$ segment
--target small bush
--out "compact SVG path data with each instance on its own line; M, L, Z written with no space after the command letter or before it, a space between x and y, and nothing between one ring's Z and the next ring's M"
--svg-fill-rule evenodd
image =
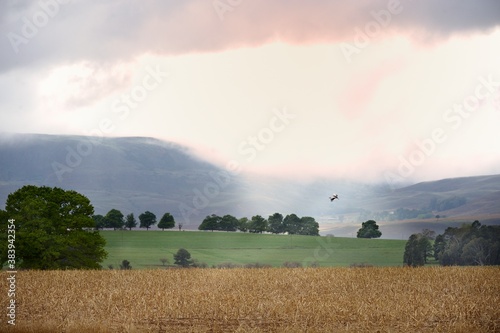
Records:
M127 260L123 260L121 264L120 265L120 269L123 270L131 270L132 268L132 266L131 266L129 261Z
M241 265L236 264L229 262L224 262L213 266L214 268L225 269L237 268L241 268Z
M193 258L193 262L192 267L199 268L207 268L208 266L209 265L204 262L199 262L198 260L194 259Z
M302 264L299 262L293 261L291 262L287 261L283 263L283 267L288 268L298 268L302 267Z
M244 268L271 268L272 266L268 264L264 264L256 262L254 263L248 263L244 265Z
M373 265L365 263L353 263L348 267L355 268L364 268L373 267Z

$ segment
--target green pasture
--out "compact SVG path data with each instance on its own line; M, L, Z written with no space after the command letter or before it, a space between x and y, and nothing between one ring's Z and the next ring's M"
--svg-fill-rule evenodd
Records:
M399 240L365 239L290 235L255 234L235 232L171 231L116 231L101 231L101 235L107 240L106 249L108 257L102 264L105 269L112 264L116 269L124 259L128 260L134 269L157 268L162 267L161 258L167 258L171 266L174 262L173 255L180 248L185 248L190 252L193 258L210 266L222 263L229 262L236 264L258 263L280 266L287 261L293 261L298 262L305 266L315 261L321 266L348 266L354 263L362 263L380 266L391 266L402 265L405 241Z

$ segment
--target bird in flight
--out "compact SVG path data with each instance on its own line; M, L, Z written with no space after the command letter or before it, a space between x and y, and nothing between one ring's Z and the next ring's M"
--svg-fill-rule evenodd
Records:
M333 194L330 198L329 196L329 198L332 203L335 199L339 199L337 194Z

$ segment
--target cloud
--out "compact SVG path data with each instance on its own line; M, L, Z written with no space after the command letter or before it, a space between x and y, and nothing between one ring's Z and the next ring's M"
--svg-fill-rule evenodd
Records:
M130 85L131 81L130 68L126 64L118 63L103 65L97 63L83 62L81 63L59 67L52 70L45 79L39 83L39 94L46 108L69 110L80 107L90 106Z
M408 158L415 149L415 141L428 139L434 128L442 127L449 137L415 172L421 178L458 161L474 160L475 146L490 147L480 155L498 156L499 147L494 138L499 113L489 109L470 116L457 131L442 119L444 112L474 92L478 77L492 75L499 81L498 48L494 42L500 35L500 29L490 33L500 22L500 1L459 2L448 0L397 1L393 0L325 1L202 0L158 1L109 0L96 2L52 0L20 1L5 0L0 3L0 129L21 132L84 134L98 128L104 119L113 122L112 136L152 136L197 146L203 156L213 158L217 153L222 164L231 159L239 161L246 170L265 173L270 170L293 177L313 170L316 174L376 178L387 168L397 168L401 157ZM274 134L274 139L250 162L240 153L239 146L269 126L273 108L288 108L298 116L285 130ZM130 109L128 118L116 113L113 105L143 81L148 66L170 72L171 76ZM370 35L369 46L349 65L338 45L360 43L360 33ZM478 164L481 171L485 165L499 168L495 158ZM472 134L482 128L483 137ZM227 5L215 10L214 3Z
M388 22L383 29L384 35L393 32L407 31L420 40L433 40L459 33L477 32L494 28L500 24L500 2L493 0L482 0L458 3L451 0L398 1L394 0L363 0L354 2L317 0L312 2L279 0L272 2L261 0L235 2L194 0L178 1L151 1L138 3L132 0L92 2L83 1L42 0L38 1L2 1L0 5L0 24L1 38L0 73L16 67L64 61L68 62L129 60L146 53L166 55L200 52L210 52L245 46L259 46L275 39L290 43L334 42L352 41L360 30L364 32L369 22L376 22L375 16ZM225 3L225 11L216 10L213 3ZM391 7L396 14L390 14Z

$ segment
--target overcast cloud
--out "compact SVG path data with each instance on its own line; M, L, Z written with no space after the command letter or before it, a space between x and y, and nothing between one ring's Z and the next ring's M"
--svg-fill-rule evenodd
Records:
M500 172L500 63L500 2L495 0L467 1L287 1L240 0L202 1L66 1L60 0L18 1L0 1L0 131L72 134L99 133L112 136L141 135L176 141L194 147L198 152L222 165L234 159L249 171L307 177L330 175L371 180L426 179Z
M340 42L354 38L356 28L364 29L367 23L374 20L374 15L395 8L384 35L394 32L404 33L413 38L423 41L438 41L451 35L490 32L499 24L500 2L493 0L463 1L441 0L406 1L366 0L352 2L340 1L266 1L262 0L204 1L197 0L175 1L91 1L57 0L21 1L7 0L0 3L1 27L4 36L9 38L2 38L0 65L2 71L38 63L42 64L83 60L102 61L128 60L149 52L166 55L208 51L213 52L238 47L253 47L277 40L294 43ZM7 37L10 32L26 39L22 42L12 36ZM22 28L27 25L25 19L34 25L36 29Z

